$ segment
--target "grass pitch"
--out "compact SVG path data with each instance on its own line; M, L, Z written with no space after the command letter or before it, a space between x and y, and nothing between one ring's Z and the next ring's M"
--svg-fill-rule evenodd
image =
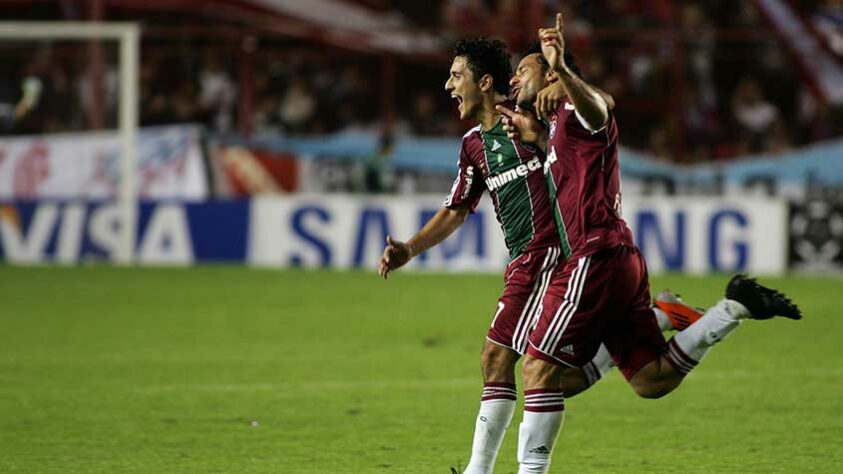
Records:
M0 268L0 472L89 473L442 473L467 461L480 392L479 351L502 284L500 276L397 274L386 283L371 273L286 272L217 267L189 269L53 268ZM638 399L616 371L587 392L567 401L566 419L551 471L585 473L840 472L843 467L843 351L839 342L843 329L843 279L792 278L764 281L789 293L807 315L803 321L750 321L719 345L675 393L657 401ZM672 276L654 279L653 288L672 287L693 303L709 305L721 296L726 277L696 278ZM519 410L504 443L496 472L513 473L517 468L515 457Z

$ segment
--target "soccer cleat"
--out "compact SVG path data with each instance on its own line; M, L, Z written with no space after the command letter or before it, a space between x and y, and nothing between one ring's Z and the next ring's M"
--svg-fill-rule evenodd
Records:
M687 304L676 294L669 290L664 290L656 296L654 303L657 308L664 312L670 321L673 329L679 331L683 330L698 320L703 315L702 311Z
M803 318L801 310L785 295L775 290L761 285L754 279L742 274L738 274L731 279L726 288L726 298L741 303L751 314L749 318L763 320L777 316L781 316L796 320Z

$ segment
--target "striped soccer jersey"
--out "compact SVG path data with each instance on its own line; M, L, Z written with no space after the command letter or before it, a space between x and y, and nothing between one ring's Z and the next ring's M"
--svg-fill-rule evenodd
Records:
M559 245L559 237L556 231L549 204L550 198L543 174L544 159L534 149L523 146L520 142L509 139L503 129L503 125L500 121L491 131L483 131L479 124L464 135L458 163L458 174L444 206L452 209L468 202L473 213L484 191L488 191L492 199L497 218L502 228L511 260L532 249Z
M556 112L549 117L548 145L545 171L554 215L565 258L587 256L603 249L621 245L634 245L632 235L621 214L621 195L617 145L618 129L614 116L610 112L607 123L601 130L593 131L587 129L583 119L577 115L572 104L567 100L560 104Z

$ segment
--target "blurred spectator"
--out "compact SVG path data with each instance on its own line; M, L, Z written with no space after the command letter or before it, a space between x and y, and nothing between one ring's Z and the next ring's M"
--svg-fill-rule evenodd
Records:
M119 77L116 67L113 62L107 64L104 69L103 75L100 105L106 118L106 123L115 123L118 108L119 94ZM80 75L76 81L75 87L79 98L79 105L82 110L89 110L93 100L93 90L91 86L90 74L85 72Z
M724 0L572 0L565 3L567 44L575 53L587 79L616 98L622 145L646 149L662 159L685 160L729 158L743 153L780 151L794 146L843 135L840 107L820 102L810 93L783 45L766 27L753 3ZM383 55L316 48L313 44L283 37L270 37L260 43L254 63L250 119L256 132L296 135L316 135L341 131L381 129L383 111L392 109L395 123L389 125L394 134L459 136L471 125L458 120L440 86L447 73L447 47L437 59L395 55L395 84L386 88ZM224 51L236 49L231 39L186 38L144 38L140 68L141 126L196 121L217 132L235 130L242 65ZM9 48L1 52L10 59L0 82L0 130L4 133L37 133L85 129L84 115L92 101L84 43L76 46ZM426 11L418 24L449 39L479 35L506 38L514 52L535 36L534 22L550 25L560 4L547 0L440 0L422 7L411 1L388 3L390 8L414 22L413 12ZM810 0L798 3L834 49L840 36L843 13L840 0ZM119 87L116 54L105 59L102 98L108 128L115 126Z
M486 31L484 25L488 25L489 21L489 9L482 0L453 0L444 2L442 9L443 13L443 25L446 30L456 33L460 36L466 37L479 35Z
M300 133L306 130L305 126L309 120L313 117L316 110L316 100L312 94L308 83L302 78L296 78L293 79L281 100L280 109L280 117L285 126L293 133Z
M843 56L843 3L839 0L821 0L813 3L817 3L811 9L813 23L815 27L825 40L829 48L839 56Z
M777 119L770 129L770 133L765 137L762 149L766 152L773 153L773 154L780 153L790 150L792 147L792 142L789 130L783 119Z
M778 109L763 97L760 86L754 78L747 77L738 85L732 99L732 109L735 119L742 129L742 136L748 141L751 152L758 152L764 150L763 146L765 137L780 116Z
M203 111L196 85L189 81L183 81L180 85L173 96L171 97L170 102L172 117L171 121L174 123L186 123L195 122L201 115Z
M650 132L648 146L650 151L654 156L656 158L663 161L670 161L672 156L672 150L669 142L670 138L669 132L666 125L662 125L657 127Z
M207 51L202 69L199 73L199 102L207 118L205 123L213 129L224 132L232 129L234 125L234 107L237 95L237 88L227 71L223 69L220 59L211 51Z
M685 104L683 108L684 112L684 124L686 128L685 142L692 147L703 147L703 149L720 137L720 131L716 108L714 102L703 97L698 84L691 83L685 90Z
M412 125L412 133L420 135L428 135L443 134L445 127L445 123L449 120L437 110L437 102L432 92L428 90L424 90L417 94L412 100L412 107L410 115L410 122Z
M394 173L392 167L392 157L394 145L392 134L387 133L382 135L378 152L366 160L365 171L364 175L366 192L373 193L379 193L394 191Z

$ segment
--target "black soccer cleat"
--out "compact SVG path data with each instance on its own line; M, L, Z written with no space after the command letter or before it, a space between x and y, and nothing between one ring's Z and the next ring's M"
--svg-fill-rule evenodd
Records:
M738 274L731 279L726 288L726 298L740 303L748 309L751 314L750 318L762 320L780 316L796 320L803 318L801 310L785 295L775 290L761 285L754 279L744 274Z

